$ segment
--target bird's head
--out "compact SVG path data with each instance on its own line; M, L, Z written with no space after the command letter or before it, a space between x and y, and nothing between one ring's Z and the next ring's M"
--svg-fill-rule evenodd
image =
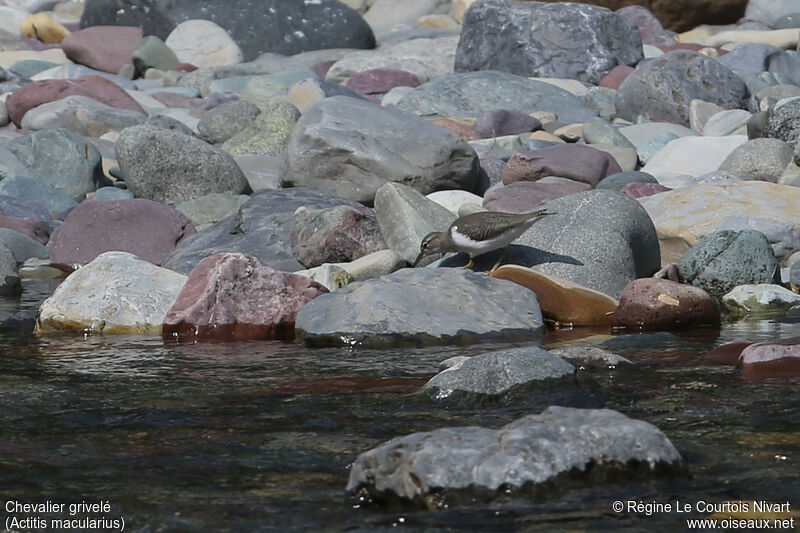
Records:
M416 267L419 262L426 256L438 253L442 253L447 251L446 234L443 232L431 232L422 239L420 246L420 252L412 266Z

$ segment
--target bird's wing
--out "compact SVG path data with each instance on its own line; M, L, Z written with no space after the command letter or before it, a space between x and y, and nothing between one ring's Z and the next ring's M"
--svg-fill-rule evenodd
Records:
M463 217L454 223L454 227L461 233L467 235L471 240L482 241L489 240L502 234L510 228L544 215L546 210L540 210L530 213L514 214L495 212L484 212L476 213Z

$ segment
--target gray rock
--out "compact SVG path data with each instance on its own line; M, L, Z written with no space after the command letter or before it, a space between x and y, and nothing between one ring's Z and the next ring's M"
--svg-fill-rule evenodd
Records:
M569 78L596 84L617 65L636 65L643 57L642 42L636 25L627 19L605 8L584 4L556 4L540 2L510 2L506 0L487 0L474 5L465 14L455 64L455 72L495 70L513 73L523 76Z
M17 269L17 263L11 250L7 246L0 244L0 296L20 293L22 289L20 278Z
M779 79L785 82L795 85L800 84L800 73L797 71L800 70L800 56L797 51L789 50L778 54L773 55L768 58L769 68L769 72L773 74Z
M719 63L734 71L747 71L760 73L769 70L769 58L774 55L782 53L782 49L771 45L760 43L740 43L726 54L721 56L716 59Z
M768 138L751 139L737 148L720 164L719 170L728 172L743 180L756 180L767 181L776 183L793 158L793 149L789 144L778 139Z
M284 186L308 186L334 195L371 205L379 187L385 183L395 181L406 183L424 194L443 189L473 189L479 177L479 162L474 150L457 134L406 113L349 97L338 96L325 99L306 112L295 126L286 149L281 178Z
M53 229L53 218L47 209L41 204L30 200L17 198L6 194L0 193L0 212L12 217L23 218L31 218L42 223L50 229ZM0 190L2 187L2 182L0 182Z
M38 242L23 234L7 228L0 227L0 247L9 250L15 262L19 264L32 257L39 258L47 258L49 254L47 248Z
M621 132L608 121L598 117L591 117L584 122L582 132L583 138L587 144L600 144L631 148L635 150L636 148Z
M618 192L624 187L631 183L658 183L658 181L651 175L645 172L639 171L627 171L614 174L606 177L597 184L596 189L606 189Z
M628 359L612 352L596 346L568 346L550 350L550 353L559 356L578 368L590 370L608 370L623 367L631 367L635 364Z
M283 156L245 155L233 157L237 164L245 175L250 186L253 191L265 189L276 189L280 188L280 169L283 160Z
M93 199L97 201L110 201L132 199L133 197L132 193L126 189L122 189L114 186L107 186L99 189L95 192Z
M719 299L738 285L747 284L772 283L779 265L767 238L761 231L747 230L738 232L725 230L713 233L688 250L680 259L678 266L681 277L684 281L704 290L715 298Z
M217 222L234 213L246 202L251 198L247 195L237 195L229 192L227 193L213 193L197 198L179 203L175 208L182 213L193 222L196 226L203 226Z
M747 132L747 124L752 115L750 112L740 109L734 109L730 110L722 110L708 118L703 127L703 136L712 136L745 135Z
M290 87L298 82L318 78L315 72L309 68L280 72L247 78L245 82L240 89L241 98L249 101L255 104L262 110L270 105L277 96L284 96ZM217 85L228 81L223 79L211 84L209 90L221 90Z
M771 24L782 16L797 12L797 3L793 0L750 0L747 4L745 15L747 19L762 21L767 24Z
M222 144L221 148L233 156L250 155L278 156L283 154L293 128L300 116L298 109L293 105L287 102L275 102L277 103L262 106L261 111L247 128L232 136Z
M648 9L642 5L629 5L616 10L617 14L623 16L634 23L637 27L643 44L659 47L665 47L677 44L677 40L673 32L665 30L656 16Z
M672 141L680 137L671 131L667 131L652 138L637 146L637 155L642 164L645 165L668 144Z
M548 83L497 71L482 71L447 75L417 87L401 98L396 108L422 116L433 116L438 115L457 118L476 117L487 111L494 109L510 109L530 113L534 111L553 111L561 121L567 123L584 121L597 113L585 107L581 99L560 88Z
M189 125L178 118L164 114L158 114L150 115L144 123L145 125L173 131L190 136L194 136L195 132ZM180 110L170 111L170 113L176 112Z
M779 101L770 111L766 125L764 129L763 136L776 138L786 142L794 146L800 141L800 96Z
M792 291L776 284L745 284L736 287L722 297L722 302L730 312L740 315L751 315L782 314L789 310L792 306L800 305L800 296Z
M443 399L458 393L465 393L481 395L501 395L514 388L574 376L575 367L556 355L536 347L525 347L484 353L460 362L437 374L424 385L420 392L431 394L437 399Z
M0 178L16 175L29 176L64 192L77 202L83 200L86 194L107 183L102 171L101 157L97 149L81 136L67 129L56 128L45 130L0 144ZM7 166L12 162L12 167Z
M128 187L136 197L154 200L170 205L216 192L244 193L250 190L246 178L231 156L197 138L150 126L141 125L125 129L120 135L116 145L116 154L119 165L125 176Z
M274 269L290 272L300 270L304 267L294 259L291 246L290 233L295 210L301 206L310 205L322 208L339 205L362 206L354 202L328 196L307 188L277 190L264 189L253 194L248 202L242 205L236 213L201 231L183 240L161 265L183 273L188 273L204 257L224 252L239 252L254 256Z
M0 194L14 198L20 201L34 201L43 207L54 217L59 218L63 213L76 206L77 202L66 193L42 181L30 177L17 175L8 177L0 181Z
M198 131L200 138L211 144L221 144L250 126L260 112L259 108L254 104L245 100L226 102L208 111L198 122Z
M134 111L109 106L88 97L74 95L40 105L26 112L20 125L24 129L36 131L51 128L66 128L80 135L98 137L110 131L119 131L127 127L143 123L148 118L144 114Z
M43 333L65 331L75 331L108 334L159 334L165 317L186 282L186 276L154 265L126 252L108 252L100 255L91 262L69 275L41 305L37 331Z
M540 308L535 294L507 281L460 269L435 269L420 268L401 270L389 275L353 283L343 289L317 298L305 306L297 316L295 325L298 338L311 345L362 345L366 346L419 345L478 342L492 340L541 340L545 332Z
M716 61L696 52L685 50L676 50L644 62L622 82L618 90L617 99L618 116L635 122L641 115L653 121L666 121L689 126L689 107L691 100L696 98L716 104L726 109L747 108L748 91L744 82L733 72Z
M359 455L352 466L346 490L378 503L398 500L428 508L436 502L443 509L462 498L484 500L536 489L549 482L574 486L597 485L598 481L617 481L621 475L639 479L644 471L653 476L659 473L680 474L686 470L678 451L662 432L649 423L631 419L616 411L605 409L590 410L551 406L538 415L528 415L496 430L476 426L444 428L400 437Z
M446 230L457 217L450 210L427 198L417 191L401 184L389 183L380 188L375 198L375 208L378 225L388 247L397 253L410 264L414 261L420 251L420 243L429 232ZM429 264L433 259L422 260L421 265Z
M303 51L330 48L375 48L375 38L369 26L357 12L334 0L317 0L299 3L276 0L231 0L222 3L210 0L173 0L169 2L153 4L144 0L131 0L125 3L126 10L115 0L89 0L80 19L82 28L99 25L142 26L144 35L155 35L164 40L178 24L187 20L200 18L214 22L226 29L239 47L248 61L265 52L293 55Z
M734 231L755 230L764 234L770 243L776 258L782 264L788 264L789 258L795 251L800 250L800 229L790 224L771 222L755 216L737 216L725 220L718 226L717 230L730 230Z

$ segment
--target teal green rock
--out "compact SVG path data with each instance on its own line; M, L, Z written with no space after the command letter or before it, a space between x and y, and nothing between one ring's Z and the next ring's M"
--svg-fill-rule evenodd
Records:
M27 59L29 60L21 60L14 63L8 70L26 78L30 78L39 73L54 67L58 66L56 63L40 60Z
M287 102L277 102L261 107L261 113L256 117L251 126L232 137L223 143L222 148L232 156L253 155L277 156L283 154L285 148L288 143L290 135L295 124L300 117L300 113L297 108Z
M164 71L172 70L180 61L172 50L159 38L155 36L146 36L141 42L132 55L132 61L138 73L143 74L150 68L155 68Z

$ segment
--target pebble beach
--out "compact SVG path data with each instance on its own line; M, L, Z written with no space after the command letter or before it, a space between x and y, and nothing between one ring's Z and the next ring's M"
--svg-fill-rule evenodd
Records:
M81 506L72 529L119 529L126 512L136 531L264 529L377 531L407 524L414 530L552 530L565 519L581 529L677 527L680 509L664 495L683 496L687 518L728 520L726 528L795 527L800 517L797 459L800 451L800 233L800 3L790 0L720 1L708 19L659 17L645 7L500 0L253 0L149 2L0 0L0 353L0 392L10 413L1 423L14 428L0 470L12 502L110 501L110 506ZM544 208L550 212L508 246L499 269L500 249L470 259L465 253L432 254L413 267L424 237L473 212L525 213ZM719 490L741 467L712 462L715 445L727 452L754 445L780 488L747 494L746 474L726 492ZM158 487L152 496L171 513L145 512L147 500L107 481L136 463L135 478ZM45 528L24 519L58 520L67 513L19 505L5 509L14 529ZM243 493L204 489L190 502L194 480L214 475ZM762 437L767 426L782 437L757 441L731 430L740 424ZM720 424L695 441L690 429L706 419ZM44 459L41 452L90 433L59 451L61 462ZM174 454L175 473L159 474L155 463ZM43 481L31 486L21 472L39 472ZM48 407L61 399L70 422ZM26 426L47 439L34 447ZM283 456L294 473L278 476ZM109 492L88 487L102 479Z

